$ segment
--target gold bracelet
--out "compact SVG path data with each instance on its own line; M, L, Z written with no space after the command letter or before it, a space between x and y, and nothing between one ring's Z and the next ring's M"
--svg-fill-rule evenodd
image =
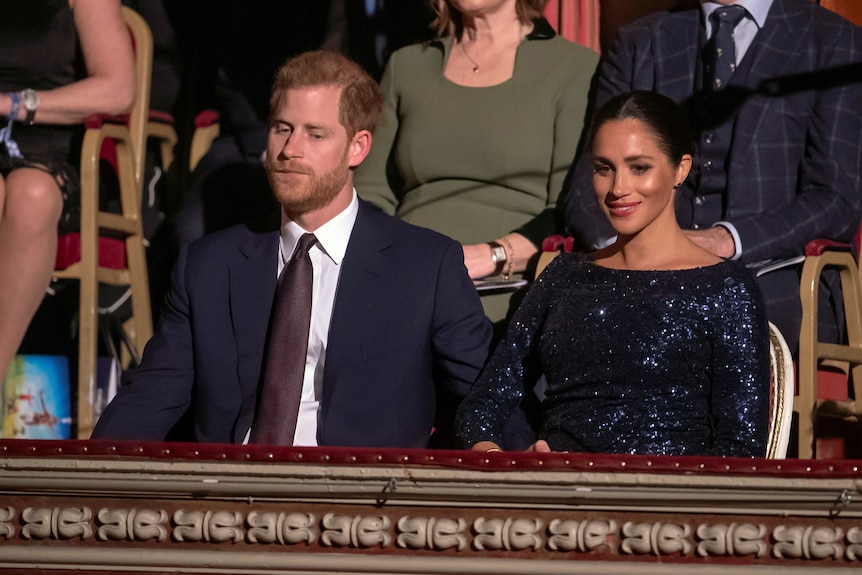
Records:
M502 452L504 451L500 448L496 447L491 447L493 448L490 448L485 451L486 453L495 452Z
M510 241L504 236L499 239L504 245L507 252L507 258L506 262L507 266L507 270L501 274L502 280L508 281L512 274L514 266L514 256L515 258L514 250Z

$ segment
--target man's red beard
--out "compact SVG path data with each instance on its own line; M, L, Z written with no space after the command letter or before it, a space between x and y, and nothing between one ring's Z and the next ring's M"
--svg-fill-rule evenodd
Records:
M349 171L346 154L343 162L324 174L318 175L311 167L296 161L292 161L276 164L267 159L265 167L270 186L277 200L288 214L300 215L323 208L332 202L343 188L347 180ZM287 170L298 172L305 175L298 176L282 173Z

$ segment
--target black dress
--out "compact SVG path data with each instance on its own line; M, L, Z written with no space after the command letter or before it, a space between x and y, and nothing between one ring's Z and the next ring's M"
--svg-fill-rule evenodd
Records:
M24 89L47 90L70 84L82 76L80 50L72 11L67 0L3 0L0 21L0 92L19 92ZM64 195L64 210L60 225L61 231L72 231L78 229L79 187L77 167L80 160L76 139L80 132L80 126L35 124L31 126L23 122L15 122L11 135L19 147L24 159L10 158L4 146L0 146L0 172L4 175L20 167L34 167L45 170L54 176ZM2 118L2 125L6 126L6 118Z
M456 421L460 441L466 448L484 439L500 443L504 423L540 375L546 375L547 387L542 405L539 438L547 440L553 451L644 454L759 456L765 455L769 405L769 338L765 311L754 277L742 265L728 261L701 268L666 271L638 271L610 269L592 263L582 254L565 254L556 258L534 284L511 321L506 339L501 342L476 384L458 410Z

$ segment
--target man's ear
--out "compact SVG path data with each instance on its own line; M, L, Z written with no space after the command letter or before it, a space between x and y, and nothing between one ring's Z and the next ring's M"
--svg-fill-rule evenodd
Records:
M350 144L349 157L349 167L352 168L359 166L369 153L371 149L372 139L372 135L370 131L366 130L359 130L353 137Z

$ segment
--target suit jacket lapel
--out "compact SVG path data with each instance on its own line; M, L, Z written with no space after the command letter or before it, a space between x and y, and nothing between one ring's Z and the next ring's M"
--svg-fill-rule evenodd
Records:
M359 212L348 245L339 279L339 285L333 309L327 346L327 355L323 381L322 406L327 406L336 392L337 382L329 375L337 369L341 356L338 350L351 348L357 345L358 333L368 329L361 324L376 316L379 310L373 309L374 304L369 295L386 274L385 249L392 244L392 239L384 232L391 217L383 214L360 200Z
M230 279L230 311L237 351L237 375L242 395L242 407L236 433L244 434L252 422L259 378L268 331L269 319L277 282L278 232L263 234L257 234L239 246L229 269Z

